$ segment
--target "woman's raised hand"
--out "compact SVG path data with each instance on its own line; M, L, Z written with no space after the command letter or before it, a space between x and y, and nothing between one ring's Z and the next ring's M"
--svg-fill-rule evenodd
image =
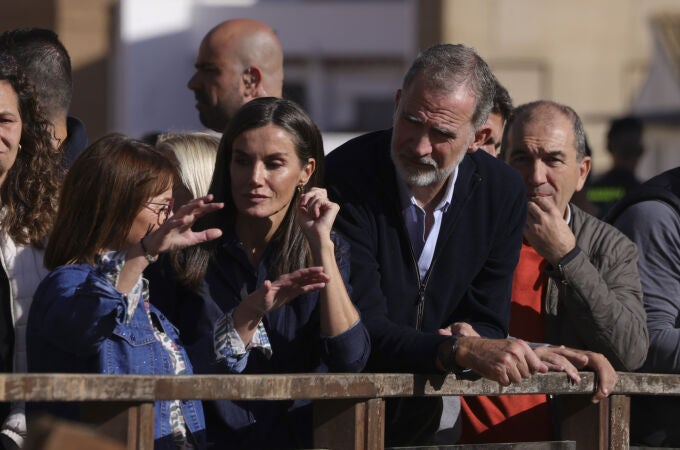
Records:
M222 235L222 231L216 227L200 231L193 231L191 228L198 218L204 215L221 209L224 203L212 203L213 195L209 194L192 200L182 206L163 224L144 238L144 244L149 253L153 255L195 245L218 238Z
M310 244L313 245L330 236L330 232L335 219L339 210L339 205L329 200L325 189L319 188L313 188L309 191L301 195L298 202L298 223Z
M324 288L330 277L323 271L323 267L316 266L297 270L293 272L279 276L275 281L266 280L262 286L243 300L240 305L245 306L260 317L271 311L276 309L284 305L300 295Z

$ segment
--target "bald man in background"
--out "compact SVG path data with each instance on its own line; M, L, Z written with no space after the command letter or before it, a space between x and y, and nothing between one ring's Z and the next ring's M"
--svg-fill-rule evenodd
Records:
M221 134L237 110L244 104L255 98L268 96L281 97L283 82L283 54L281 45L272 28L265 24L256 20L240 18L226 21L211 29L201 42L195 66L196 72L188 83L188 88L194 92L200 120L203 125Z

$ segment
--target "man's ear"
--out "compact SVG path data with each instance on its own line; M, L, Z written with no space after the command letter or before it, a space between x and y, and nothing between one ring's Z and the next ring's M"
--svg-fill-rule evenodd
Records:
M470 146L467 150L469 152L474 152L486 142L491 135L492 131L490 127L485 124L478 128L475 132L473 141Z
M591 167L591 163L592 159L588 156L585 156L579 164L579 179L577 183L576 192L580 191L583 188Z
M249 100L265 95L262 83L262 73L260 69L251 65L242 73L242 83L244 87L244 97Z
M392 112L396 113L400 100L402 92L402 90L400 89L398 89L395 94L394 107L394 111Z

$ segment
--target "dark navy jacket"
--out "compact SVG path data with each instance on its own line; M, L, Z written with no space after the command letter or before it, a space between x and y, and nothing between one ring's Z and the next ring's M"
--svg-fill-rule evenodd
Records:
M205 279L203 296L189 291L173 283L169 273L149 274L152 299L163 300L156 305L168 314L180 330L197 373L219 373L223 368L212 364L214 351L210 343L215 323L221 316L235 308L243 298L260 287L266 279L272 279L267 264L271 258L270 247L266 250L259 267L253 268L233 231L227 231L211 260ZM360 372L365 365L370 349L368 333L361 322L337 337L320 336L319 293L314 292L299 297L266 315L263 320L273 351L272 359L266 359L257 348L249 353L244 374L271 373L350 372ZM244 402L216 401L206 402L205 407L209 441L217 448L244 449L262 449L309 448L312 444L312 429L311 404L307 401L250 401ZM334 235L336 258L345 285L349 277L349 245L345 241ZM163 283L154 282L154 277L162 277Z
M81 264L62 266L51 272L39 285L32 304L27 325L28 372L128 374L174 374L173 366L169 355L155 336L142 302L136 308L130 321L126 324L125 315L126 303L122 294L90 265ZM154 438L156 450L175 448L170 432L170 401L155 402ZM182 409L187 425L199 447L205 448L205 425L201 401L182 401ZM151 314L166 334L177 343L187 362L187 372L191 373L192 369L188 358L179 341L178 330L152 305ZM48 408L51 413L77 419L77 409L73 405L51 404Z
M63 168L68 169L83 150L89 145L89 141L85 127L81 120L72 116L67 116L67 138L62 144L62 150L63 154L61 164Z
M403 219L395 169L390 157L391 129L367 134L351 140L329 154L326 160L326 182L330 198L342 206L335 227L350 240L353 298L371 335L372 352L367 371L434 373L438 345L447 338L437 335L437 330L457 321L469 322L482 336L496 338L507 337L512 278L519 255L526 213L525 185L514 170L482 151L466 155L460 165L451 204L444 216L430 269L422 283ZM416 433L409 427L424 417L415 415L407 423L393 428L408 434ZM388 443L396 444L389 439L390 429L388 421Z

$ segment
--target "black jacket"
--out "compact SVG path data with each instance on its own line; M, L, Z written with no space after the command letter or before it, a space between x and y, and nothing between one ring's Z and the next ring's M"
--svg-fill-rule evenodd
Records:
M501 338L507 336L512 275L518 259L526 213L525 188L519 176L505 164L481 152L466 155L460 166L451 205L444 216L431 267L422 284L402 216L395 170L390 155L391 129L367 134L352 140L332 152L326 159L326 179L330 197L342 206L335 227L351 241L353 299L359 307L373 342L372 369L434 373L436 350L443 338L436 334L437 330L456 321L467 321L483 336Z

